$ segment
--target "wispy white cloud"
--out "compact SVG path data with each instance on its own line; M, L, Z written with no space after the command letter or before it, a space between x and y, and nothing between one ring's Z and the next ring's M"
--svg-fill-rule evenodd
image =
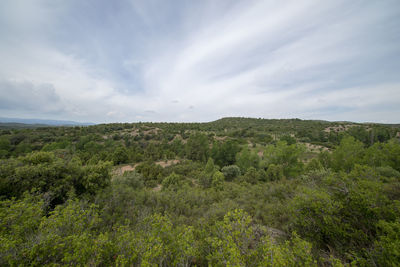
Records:
M31 10L23 7L22 1L7 1L0 20L0 30L4 31L4 42L0 42L0 78L6 83L14 82L18 85L30 84L32 88L42 88L43 84L50 84L61 110L58 114L49 109L37 109L38 116L100 122L149 120L156 121L208 121L224 116L289 117L338 120L375 121L397 121L400 113L400 79L398 73L400 65L400 36L397 29L400 25L400 9L395 1L375 2L321 1L204 1L200 3L152 1L120 1L113 3L106 1L67 1L35 0ZM6 105L7 101L0 102L0 110L8 116L24 114L19 106ZM2 86L0 94L19 96L9 88Z

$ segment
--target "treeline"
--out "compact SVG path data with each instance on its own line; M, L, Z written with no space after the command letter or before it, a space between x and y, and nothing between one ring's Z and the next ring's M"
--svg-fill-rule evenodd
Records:
M359 124L343 122L307 121L297 119L283 120L274 120L243 118L225 118L214 122L206 123L139 123L131 124L127 123L111 124L106 124L84 127L38 127L34 129L15 129L0 130L0 158L14 157L42 149L46 151L69 148L82 150L89 153L96 153L100 150L105 153L112 149L117 145L124 147L136 146L139 154L143 154L148 143L155 143L164 145L157 151L159 158L167 157L171 158L182 155L180 148L193 133L202 133L207 136L212 144L214 137L227 137L241 143L250 142L264 145L274 143L279 140L284 140L291 144L296 141L322 145L326 147L333 148L338 145L344 136L350 135L362 142L368 147L377 142L385 142L395 137L399 131L399 127L395 125L369 124ZM128 161L135 160L134 155ZM135 155L139 157L138 161L142 160L139 155ZM104 156L101 160L106 160Z
M392 132L394 128L379 126L391 133L381 141L371 139L371 128L365 130L369 132L368 139L363 140L354 126L338 134L337 146L327 140L320 142L328 145L312 153L298 135L298 130L276 132L267 143L250 135L242 137L233 133L239 128L228 130L225 120L222 125L206 124L117 124L86 127L59 127L53 128L3 131L0 140L3 158L0 162L0 265L44 266L50 265L139 266L373 266L396 266L400 263L400 142ZM116 172L121 163L135 164L135 171ZM175 164L162 167L158 162L176 158ZM24 152L17 151L17 146L22 143L29 145L30 149ZM268 133L256 128L256 136ZM320 131L327 137L325 126Z

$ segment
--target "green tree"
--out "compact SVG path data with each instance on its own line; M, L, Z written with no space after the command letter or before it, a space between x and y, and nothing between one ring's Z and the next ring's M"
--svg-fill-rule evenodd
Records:
M377 225L379 236L378 240L375 241L373 253L374 258L377 265L382 266L395 266L399 264L400 260L400 223L398 220L394 222L389 222L381 220Z
M222 172L227 181L231 181L235 179L236 178L241 175L240 168L236 165L228 165L230 166L226 166L221 169Z
M270 164L268 167L266 174L267 180L270 181L277 181L284 177L283 170L282 166L273 164Z
M318 170L323 170L324 168L320 161L316 158L313 158L306 166L305 171L308 172Z
M144 157L149 160L157 160L161 158L162 151L160 151L160 148L153 143L149 143L146 148L144 152Z
M204 169L199 175L199 181L200 185L204 188L208 188L211 187L214 173L217 171L218 171L218 169L214 164L214 162L212 158L209 158L206 165Z
M212 174L211 175L216 171L219 169L215 166L214 161L212 158L209 158L205 167L204 172L208 174Z
M115 151L112 156L112 159L115 165L125 163L129 160L129 155L127 149L124 147L119 146Z
M127 171L121 176L117 176L113 178L113 183L115 184L119 184L130 187L134 189L140 189L144 187L144 180L143 176L135 171Z
M313 259L312 252L312 244L306 241L301 239L296 233L293 233L292 239L285 242L281 244L274 243L271 237L267 236L263 238L263 242L261 248L263 257L260 265L268 267L281 266L318 266L317 261Z
M8 138L2 137L0 137L0 159L2 158L6 158L9 154L9 152L11 148L11 144Z
M348 136L341 140L340 144L332 154L332 165L333 169L337 171L341 170L349 172L355 164L361 162L364 154L364 146L361 142L354 139L354 137Z
M44 215L43 207L44 203L39 197L35 197L29 194L24 194L20 200L13 199L0 201L0 256L0 265L7 266L28 265L29 263L22 255L29 255L30 251L30 247L26 245L35 234Z
M74 200L70 200L63 206L57 206L55 210L51 212L49 217L44 219L40 224L38 236L41 236L38 243L35 243L30 254L32 265L54 264L81 265L96 264L110 264L106 259L110 257L107 243L107 235L101 235L100 241L96 234L96 228L98 228L101 221L99 214L98 209L95 205L90 205Z
M251 152L250 149L246 148L245 148L239 153L237 153L236 158L236 162L237 166L239 166L242 172L243 173L244 173L251 167L255 168L257 169L259 167L260 159L257 154Z
M290 135L286 135L288 134L284 135L280 138L281 141L285 141L288 145L296 144L296 139Z
M161 266L166 265L168 261L172 256L173 240L173 231L172 224L169 217L158 214L155 214L145 219L140 240L142 244L140 253L141 255L141 266L154 266L156 265Z
M85 166L83 171L85 175L77 182L83 186L85 192L92 194L95 194L99 190L106 187L110 184L110 178L111 180L110 171L112 166L111 162L105 162L101 161L95 165L89 165Z
M145 185L149 187L154 187L158 183L162 181L163 175L163 169L160 165L156 164L153 162L144 162L136 166L135 170L141 174L142 174L145 182Z
M256 184L257 183L259 179L257 169L253 168L255 167L250 167L244 175L244 180L249 183L254 184Z
M224 176L222 172L218 171L217 171L213 174L212 179L212 187L219 191L222 190L223 190L223 185L225 177Z
M204 162L207 160L209 153L209 144L207 136L200 133L195 133L190 136L186 145L186 155L188 159L195 160Z
M177 190L182 186L183 182L183 178L179 175L175 174L175 172L174 172L162 180L162 186L163 190L166 189L172 189Z
M8 138L4 137L0 137L0 150L2 150L9 151L11 148L11 144Z
M271 145L267 146L267 147L264 153L265 157L266 165L268 166L271 164L273 164L281 166L283 171L284 176L289 177L294 177L300 174L303 168L303 164L300 159L300 156L304 153L305 149L303 146L294 144L290 145L283 141L279 141L275 146Z
M216 142L214 143L211 151L211 155L215 161L216 164L222 167L224 166L231 165L235 163L235 158L236 154L240 151L240 149L237 143L231 140L228 140L228 141L221 143Z
M347 229L345 229L348 225L341 222L341 217L339 214L343 204L340 202L333 199L330 194L320 189L316 190L305 188L302 194L300 194L293 199L291 205L293 213L291 217L293 221L293 227L302 236L314 241L320 247L324 247L327 245L342 243L346 235Z
M390 166L398 171L400 171L400 142L399 142L395 140L390 140L389 142L384 145L384 149L388 164Z
M247 261L252 257L250 248L253 237L253 229L251 226L252 221L250 216L242 210L236 210L227 213L222 221L217 222L215 226L217 235L209 239L212 249L207 258L212 266L245 266Z

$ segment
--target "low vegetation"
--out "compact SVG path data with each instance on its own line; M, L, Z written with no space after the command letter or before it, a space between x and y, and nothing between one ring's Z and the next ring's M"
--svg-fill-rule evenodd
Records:
M49 266L72 265L109 266L400 266L400 154L399 127L395 125L361 124L342 122L225 118L211 123L154 123L108 124L83 127L48 127L26 128L3 127L0 131L0 266Z

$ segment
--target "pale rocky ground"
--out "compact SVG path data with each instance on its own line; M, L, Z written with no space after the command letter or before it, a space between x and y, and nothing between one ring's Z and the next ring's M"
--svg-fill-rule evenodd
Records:
M121 175L128 171L132 171L135 170L136 166L137 166L141 163L137 163L133 165L131 164L125 165L121 165L115 168L113 172L113 175ZM176 159L172 159L174 160L160 161L154 163L164 168L169 166L174 165L180 162L180 160Z

